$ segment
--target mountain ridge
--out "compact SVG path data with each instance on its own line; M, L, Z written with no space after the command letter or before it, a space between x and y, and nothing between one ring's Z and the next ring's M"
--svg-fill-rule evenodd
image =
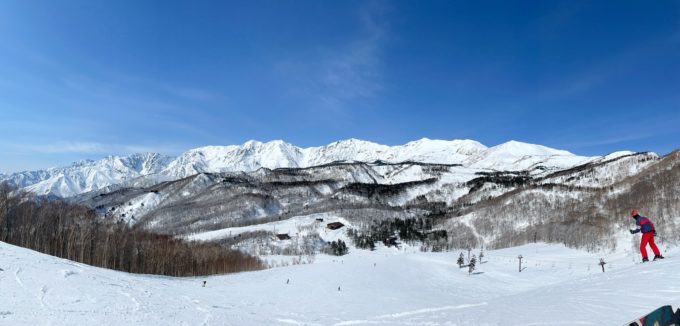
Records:
M51 195L67 197L113 185L138 177L158 175L164 179L177 179L200 173L254 171L260 168L303 168L341 161L352 162L367 162L380 161L394 163L410 161L414 162L444 164L459 164L477 169L498 170L530 170L538 167L549 170L561 170L603 157L576 156L570 152L513 140L493 147L488 147L474 140L436 140L424 138L401 145L390 146L353 138L333 142L324 146L302 148L280 140L265 142L250 140L241 145L205 146L191 149L175 157L154 153L138 153L125 156L107 156L99 160L83 160L75 162L69 166L1 175L0 180L40 195Z

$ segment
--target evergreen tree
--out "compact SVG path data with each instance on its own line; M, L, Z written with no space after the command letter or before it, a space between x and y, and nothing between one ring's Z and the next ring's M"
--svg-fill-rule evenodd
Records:
M338 240L337 255L342 256L340 255L344 255L348 253L348 249L345 242L341 240Z
M328 247L323 251L327 253L327 254L332 255L341 256L347 254L349 250L348 249L345 242L339 239L340 240L330 242Z
M462 268L464 264L464 253L463 255L462 251L457 261L457 263L459 266L459 268Z

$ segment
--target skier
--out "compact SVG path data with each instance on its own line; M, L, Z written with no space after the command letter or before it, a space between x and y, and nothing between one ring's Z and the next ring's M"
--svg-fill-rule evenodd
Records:
M475 255L473 255L469 262L468 266L469 268L468 273L469 271L469 276L475 270L476 260L476 259Z
M638 214L637 210L633 209L631 212L631 217L635 219L636 226L638 227L634 230L630 230L631 235L642 231L642 237L640 247L640 251L642 255L642 262L648 262L649 260L647 254L646 247L648 242L652 250L655 255L653 260L664 259L664 257L660 253L654 241L654 237L656 234L655 228L653 224L649 219Z

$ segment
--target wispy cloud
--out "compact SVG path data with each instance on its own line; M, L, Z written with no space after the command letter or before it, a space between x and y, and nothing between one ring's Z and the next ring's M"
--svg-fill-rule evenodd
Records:
M63 85L75 92L110 103L119 103L128 106L142 108L146 110L159 110L166 111L171 110L180 112L186 110L186 106L176 101L178 99L203 102L222 98L221 95L209 90L198 88L175 85L164 82L116 73L99 73L98 77L72 74L65 74L62 80Z
M194 101L204 102L216 100L225 100L226 98L224 94L213 89L204 88L197 86L172 83L167 81L134 75L129 73L113 72L107 72L108 78L116 81L120 84L124 84L131 85L135 87L142 87L143 89L155 91L164 95L179 99ZM106 69L102 68L103 72Z
M562 143L558 147L573 149L586 149L601 146L621 144L660 137L667 138L672 135L679 134L676 126L680 124L680 116L669 116L661 122L653 117L637 120L634 125L639 127L628 128L622 127L607 131L601 130L602 128L597 125L582 126L579 130L574 129L567 133L567 137L573 139L575 135L584 134L590 137L577 141L565 141L563 136L561 141L556 141L553 143ZM627 126L624 123L619 125ZM622 150L628 148L621 148Z
M581 149L599 146L618 144L633 141L652 138L658 135L655 133L650 133L636 134L638 133L630 135L611 135L608 137L600 137L583 141L565 144L562 146L569 148Z
M292 78L294 82L290 83L292 94L310 99L316 104L320 104L329 109L338 109L352 100L371 98L377 95L383 88L381 81L381 53L387 41L389 27L385 17L388 9L383 2L369 2L363 6L358 14L361 34L352 41L336 48L323 48L317 52L315 57L289 60L279 64L278 71L288 79Z
M215 116L207 102L221 102L221 107L225 107L226 97L214 91L190 86L180 86L160 81L119 73L101 73L103 77L97 78L80 75L68 74L62 80L63 84L80 96L72 96L65 101L68 107L78 109L91 119L93 123L105 127L117 121L130 129L154 127L173 133L179 131L188 135L199 136L205 139L215 138L213 134L201 126L214 120ZM102 114L97 112L92 108L97 108L101 111L116 112L116 114L110 115L111 121L104 120ZM135 117L135 120L129 120L128 117Z

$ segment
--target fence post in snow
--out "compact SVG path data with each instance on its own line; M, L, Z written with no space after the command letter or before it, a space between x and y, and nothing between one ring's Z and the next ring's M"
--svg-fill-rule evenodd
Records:
M601 258L599 264L600 265L601 265L603 273L604 272L605 272L604 264L605 266L606 262L602 259L604 258Z
M520 254L518 257L519 261L519 272L521 272L522 271L521 262L523 258L524 257Z

